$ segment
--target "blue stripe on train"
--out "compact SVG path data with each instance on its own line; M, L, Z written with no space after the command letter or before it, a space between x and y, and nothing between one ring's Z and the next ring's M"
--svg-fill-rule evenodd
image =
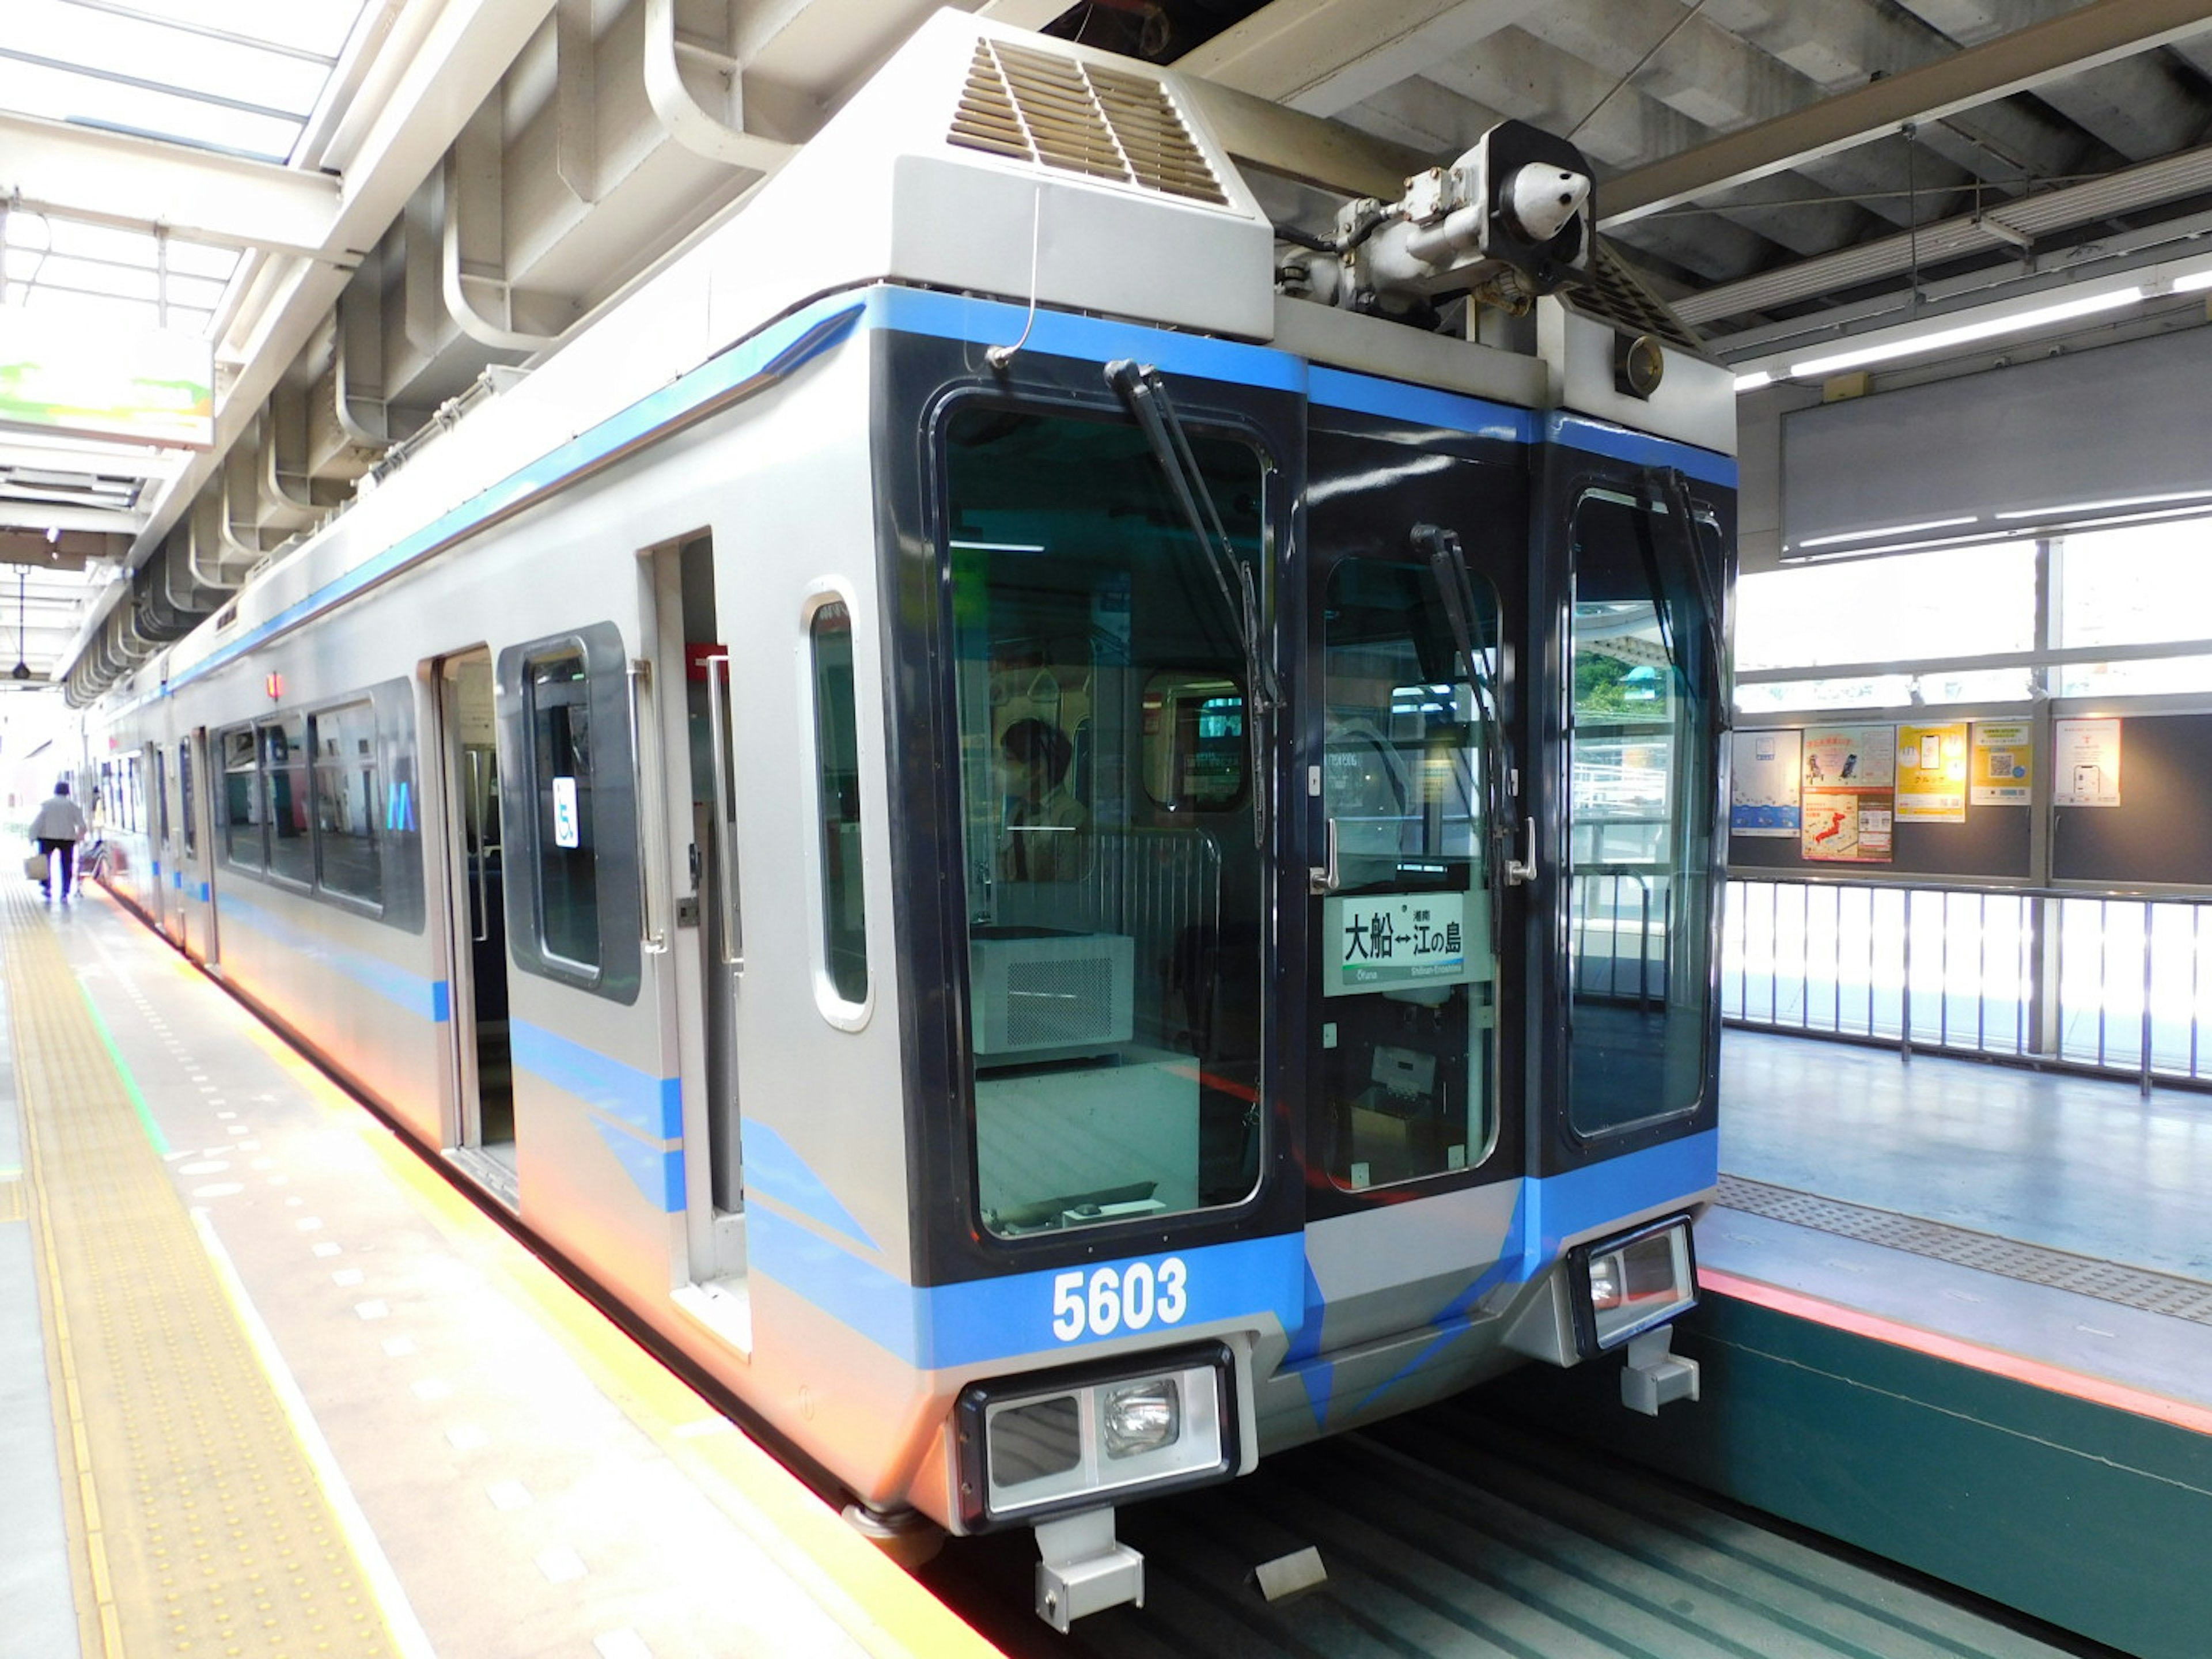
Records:
M239 896L235 884L228 884L220 915L224 927L242 925L264 935L289 951L355 981L419 1018L435 1023L450 1019L450 991L447 981L428 979L407 969L343 946L270 909ZM209 893L205 884L200 885L203 902Z
M1188 1306L1170 1325L1154 1319L1152 1331L1262 1316L1274 1318L1292 1341L1287 1362L1307 1371L1304 1380L1317 1414L1328 1410L1332 1369L1318 1352L1318 1323L1326 1308L1305 1261L1301 1235L1284 1235L933 1287L914 1287L791 1215L764 1191L748 1207L748 1250L752 1266L907 1363L923 1370L984 1364L1045 1352L1076 1352L1127 1331L1094 1329L1086 1317L1074 1338L1061 1340L1054 1322L1067 1319L1067 1275L1074 1274L1086 1313L1092 1275L1103 1266L1121 1274L1142 1262L1153 1284L1155 1313L1165 1262L1178 1261ZM1437 1335L1391 1382L1413 1375L1473 1326L1483 1298L1498 1285L1528 1281L1557 1258L1565 1237L1596 1230L1662 1200L1705 1190L1717 1181L1717 1133L1709 1132L1556 1176L1523 1181L1514 1217L1515 1250L1476 1273L1431 1319Z

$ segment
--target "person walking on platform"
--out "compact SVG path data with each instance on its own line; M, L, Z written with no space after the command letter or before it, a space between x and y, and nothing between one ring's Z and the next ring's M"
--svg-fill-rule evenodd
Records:
M57 783L53 795L43 802L31 825L31 832L51 872L52 857L60 855L61 896L65 901L71 896L76 881L76 847L88 828L82 810L70 797L70 787L66 780ZM51 894L51 876L41 883L42 890Z

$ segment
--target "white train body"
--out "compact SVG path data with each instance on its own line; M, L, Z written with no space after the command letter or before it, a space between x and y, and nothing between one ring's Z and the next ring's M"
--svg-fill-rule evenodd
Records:
M1693 1297L1686 1224L1715 1182L1711 941L1722 588L1733 484L1725 372L1677 352L1648 398L1614 391L1612 332L1547 300L1524 354L1279 295L1270 222L1176 78L948 14L935 19L781 175L560 353L467 416L91 711L86 743L118 893L435 1154L441 1154L880 1516L915 1510L955 1531L1037 1524L1065 1614L1126 1595L1135 1569L1110 1534L1114 1503L1249 1469L1263 1453L1432 1399L1533 1356L1563 1364L1642 1340L1631 1382L1666 1398L1683 1375L1645 1337ZM974 147L972 135L1036 124L961 105L1046 97L1046 70L1189 149L1083 172ZM1209 548L1107 367L1127 359L1174 399L1192 483L1224 522ZM1239 635L1234 571L1252 583L1257 636ZM1613 691L1584 708L1574 668L1592 662ZM1448 632L1455 559L1473 612Z

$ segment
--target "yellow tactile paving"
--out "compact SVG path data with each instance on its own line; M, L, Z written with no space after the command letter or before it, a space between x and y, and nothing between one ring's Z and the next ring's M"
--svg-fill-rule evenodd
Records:
M10 893L0 915L25 1141L24 1202L36 1231L83 1653L111 1659L182 1654L195 1659L361 1659L395 1650L364 1575L179 1196L149 1143L44 912L23 890Z

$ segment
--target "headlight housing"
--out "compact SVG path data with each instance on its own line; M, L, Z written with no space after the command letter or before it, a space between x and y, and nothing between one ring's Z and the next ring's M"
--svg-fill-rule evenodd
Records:
M963 1525L973 1533L1210 1482L1235 1474L1241 1455L1233 1355L1225 1344L1212 1342L1037 1376L973 1383L962 1392L956 1410L960 1505Z
M1618 1347L1696 1304L1697 1291L1690 1218L1678 1215L1619 1236L1571 1249L1568 1264L1579 1352L1585 1357Z

